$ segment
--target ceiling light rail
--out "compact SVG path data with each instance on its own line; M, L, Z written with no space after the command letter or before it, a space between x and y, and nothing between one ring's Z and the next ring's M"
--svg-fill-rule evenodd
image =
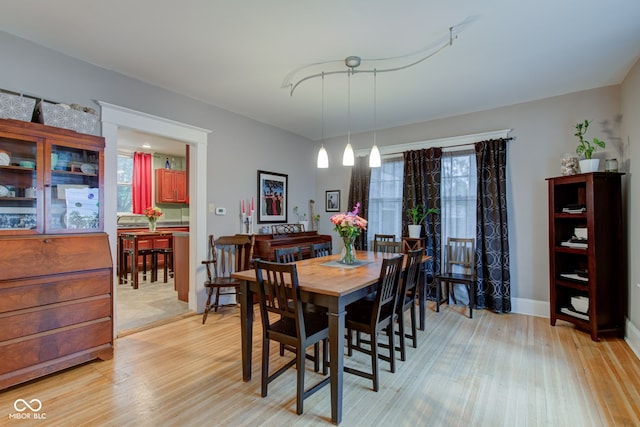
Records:
M343 60L347 68L346 70L324 71L306 76L302 78L295 83L287 83L288 77L285 80L283 87L290 87L290 96L293 96L294 91L301 83L314 78L337 74L342 74L349 73L353 74L358 73L383 73L403 70L414 66L423 62L439 53L448 47L452 46L455 39L457 39L457 35L454 35L454 26L449 27L449 37L448 41L440 46L434 51L427 55L407 64L399 66L387 68L361 69L355 70L361 65L362 59L357 56L349 56ZM320 65L323 63L310 64L313 65ZM389 58L381 60L391 60ZM380 60L370 60L373 61L382 61ZM294 72L289 75L296 73Z

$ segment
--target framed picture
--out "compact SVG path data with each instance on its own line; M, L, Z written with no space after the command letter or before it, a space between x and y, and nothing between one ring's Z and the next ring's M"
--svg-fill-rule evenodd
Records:
M326 192L325 205L325 211L330 212L340 212L340 190L330 190Z
M287 223L288 175L272 172L258 170L257 177L258 208L257 213L257 223Z

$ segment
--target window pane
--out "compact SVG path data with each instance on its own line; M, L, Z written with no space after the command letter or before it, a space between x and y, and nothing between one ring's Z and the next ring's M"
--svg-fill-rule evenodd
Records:
M370 242L373 238L374 234L395 234L398 241L402 234L402 204L403 186L404 164L401 158L383 160L382 166L378 168L373 168L371 172L369 198L368 239Z
M130 155L125 155L119 154L117 161L117 212L124 213L132 213L132 189L133 167L133 157Z

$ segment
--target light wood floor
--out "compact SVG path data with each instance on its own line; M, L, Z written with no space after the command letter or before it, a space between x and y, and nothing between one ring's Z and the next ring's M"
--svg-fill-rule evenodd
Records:
M371 392L371 382L345 373L343 426L640 426L640 362L622 339L610 339L595 343L585 334L564 323L552 328L547 319L516 315L499 315L481 310L474 312L474 319L468 319L462 307L445 307L438 315L430 304L427 316L427 330L419 333L418 349L409 348L407 362L399 362L396 374L390 374L387 363L381 362L381 391ZM295 370L291 370L270 385L268 398L260 398L261 329L257 321L254 330L253 379L245 384L241 379L238 309L229 307L220 314L212 313L204 326L200 316L194 316L118 339L114 360L94 362L10 389L0 394L0 425L95 426L292 426L330 425L330 389L326 387L304 402L304 415L295 415ZM15 399L35 399L41 400L47 423L9 420ZM347 365L362 365L367 356L358 355L344 360ZM277 367L281 358L273 344L272 367ZM308 365L307 385L317 377Z

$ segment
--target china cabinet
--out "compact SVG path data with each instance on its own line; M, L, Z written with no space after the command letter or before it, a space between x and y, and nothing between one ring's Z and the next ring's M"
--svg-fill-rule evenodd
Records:
M0 389L4 388L97 358L108 359L113 355L113 287L112 259L108 237L103 231L103 186L104 138L39 124L6 119L0 121L0 373Z
M621 200L621 173L602 173L594 172L548 179L549 216L550 304L550 315L551 325L555 325L557 320L566 321L589 333L594 341L605 335L622 335L624 323L626 272Z

